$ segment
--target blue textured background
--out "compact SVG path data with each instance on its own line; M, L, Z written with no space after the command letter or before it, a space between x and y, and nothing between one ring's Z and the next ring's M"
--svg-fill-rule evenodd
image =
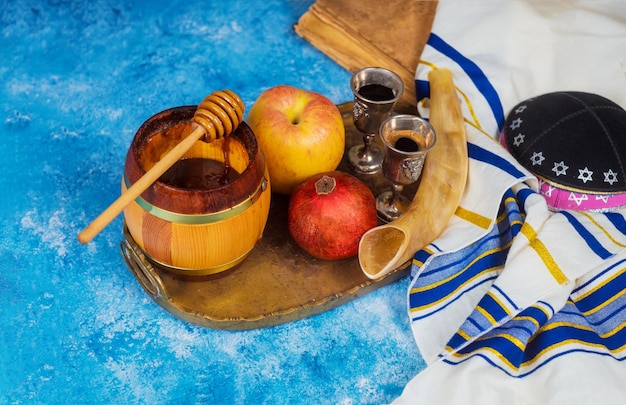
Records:
M424 365L413 340L406 315L407 278L324 314L273 328L239 332L218 331L190 325L170 315L148 297L125 266L118 250L123 219L118 218L88 245L79 245L75 236L118 196L124 157L134 132L148 116L175 105L196 104L213 90L230 89L240 94L248 109L262 90L283 83L318 91L338 103L350 100L349 73L293 33L292 26L314 0L214 1L111 1L17 0L0 4L0 172L0 224L3 231L0 238L0 403L29 404L41 403L258 404L377 404L391 401Z

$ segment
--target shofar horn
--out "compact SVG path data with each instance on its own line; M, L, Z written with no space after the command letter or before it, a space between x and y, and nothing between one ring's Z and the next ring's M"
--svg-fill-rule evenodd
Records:
M410 260L417 251L425 247L441 234L459 205L466 184L468 169L468 160L465 128L459 100L453 82L451 72L445 69L438 69L430 72L429 77L431 93L430 104L430 121L436 132L437 142L426 158L419 187L411 204L403 216L387 224L373 228L364 234L359 245L358 259L363 272L371 279L379 278Z

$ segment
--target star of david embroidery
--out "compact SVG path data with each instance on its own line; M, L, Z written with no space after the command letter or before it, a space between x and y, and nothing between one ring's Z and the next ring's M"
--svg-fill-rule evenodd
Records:
M578 179L582 180L584 184L585 182L585 185L587 181L592 181L592 177L593 171L591 171L586 167L583 169L579 169L579 174Z
M582 194L576 195L576 193L572 192L571 192L568 198L569 201L573 201L576 202L576 203L579 207L583 201L587 201L588 200L588 196L586 194Z
M595 200L596 198L596 201L600 200L604 202L606 204L608 203L608 199L611 197L608 195L596 195Z
M543 152L533 152L533 154L531 158L531 161L534 167L536 165L541 165L545 158L542 153Z
M525 135L521 133L519 133L514 139L514 146L519 147L523 142L524 144Z
M612 169L610 169L608 170L610 171L602 173L604 174L604 182L613 185L613 183L617 182L617 173L613 172Z
M511 122L510 128L513 130L514 130L520 127L523 121L521 118L517 118Z
M524 112L527 107L526 105L520 105L515 111L516 114L520 114L520 113Z
M552 192L555 191L555 187L549 185L547 190L544 191L544 195L549 196L547 197L552 197Z
M564 164L564 161L560 161L562 162L554 162L554 166L552 170L558 176L562 175L566 175L566 173L569 167Z

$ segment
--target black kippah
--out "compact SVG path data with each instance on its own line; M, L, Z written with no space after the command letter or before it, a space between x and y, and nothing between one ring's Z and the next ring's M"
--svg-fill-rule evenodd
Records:
M571 91L545 94L525 101L514 107L507 117L503 131L504 141L511 154L524 166L539 177L566 190L600 193L626 193L626 111L616 103L598 95L588 93Z

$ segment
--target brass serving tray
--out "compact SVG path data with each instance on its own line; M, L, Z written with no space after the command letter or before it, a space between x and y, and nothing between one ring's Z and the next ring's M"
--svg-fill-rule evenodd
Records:
M268 221L263 236L247 258L238 266L216 275L192 277L175 274L149 261L124 227L124 239L121 244L121 252L128 267L152 299L169 312L186 321L210 328L226 330L242 330L268 327L315 315L343 304L393 282L408 274L410 261L377 280L371 280L364 275L360 268L357 257L336 261L317 260L305 252L292 240L287 227L288 196L273 194ZM362 134L355 129L352 120L352 101L338 106L343 116L346 130L346 149L362 142ZM350 170L345 159L338 168L354 175L369 185L375 195L390 186L380 172L373 174L356 174ZM407 195L414 195L416 184L406 190ZM398 107L405 112L411 112L411 106ZM381 147L380 140L376 138L375 142Z

